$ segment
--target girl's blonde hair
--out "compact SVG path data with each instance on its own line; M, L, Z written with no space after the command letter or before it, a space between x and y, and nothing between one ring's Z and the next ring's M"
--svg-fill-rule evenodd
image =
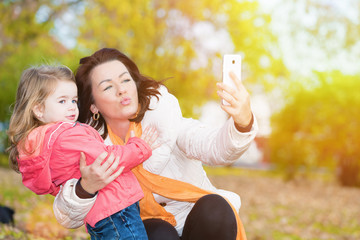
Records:
M38 120L33 111L33 108L37 105L43 106L46 99L55 89L58 80L62 80L75 82L74 74L67 66L58 66L42 65L37 67L31 67L23 72L18 86L16 98L12 115L10 121L8 135L10 142L10 146L7 150L9 153L9 163L11 168L19 173L17 158L19 154L18 148L24 150L24 140L33 129L45 124Z

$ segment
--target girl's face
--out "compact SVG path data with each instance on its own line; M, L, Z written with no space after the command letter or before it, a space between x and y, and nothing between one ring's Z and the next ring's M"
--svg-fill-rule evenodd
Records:
M137 88L135 83L127 69L123 63L117 60L106 62L95 67L92 71L90 75L92 87L92 93L94 100L94 104L91 105L90 110L94 113L100 112L107 123L115 121L127 121L136 115L138 108L138 97Z
M43 105L39 105L35 106L33 110L35 114L39 120L45 123L49 123L61 121L70 122L74 122L78 119L79 112L77 104L78 99L77 92L77 87L75 83L71 81L58 80L54 91L46 99Z

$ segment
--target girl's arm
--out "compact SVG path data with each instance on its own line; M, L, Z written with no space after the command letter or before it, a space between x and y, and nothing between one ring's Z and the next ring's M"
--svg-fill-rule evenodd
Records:
M76 126L76 127L67 129L57 138L54 149L63 155L63 159L79 159L80 152L83 152L86 156L86 161L88 165L93 163L98 156L103 152L113 153L115 157L119 157L119 165L124 167L123 173L128 171L140 164L151 156L152 152L150 145L145 141L139 138L135 137L130 138L127 144L122 146L116 145L109 146L105 145L99 134L92 128L88 126ZM54 164L59 167L59 171L61 170L61 166L63 166L64 162L58 162ZM53 161L58 161L55 157ZM77 161L73 163L78 164Z

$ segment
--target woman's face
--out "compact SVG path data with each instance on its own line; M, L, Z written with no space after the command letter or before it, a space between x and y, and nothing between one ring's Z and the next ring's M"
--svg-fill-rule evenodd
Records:
M95 67L91 72L90 76L92 87L92 93L94 100L94 104L91 105L90 109L93 113L100 112L107 123L115 121L127 121L136 115L138 108L138 99L137 88L135 83L127 69L123 63L117 60L106 62Z

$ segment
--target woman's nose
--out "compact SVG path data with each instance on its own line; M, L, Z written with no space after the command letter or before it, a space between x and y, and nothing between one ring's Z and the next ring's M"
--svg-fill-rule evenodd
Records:
M126 92L126 88L122 86L118 86L118 94L119 96L125 93Z

